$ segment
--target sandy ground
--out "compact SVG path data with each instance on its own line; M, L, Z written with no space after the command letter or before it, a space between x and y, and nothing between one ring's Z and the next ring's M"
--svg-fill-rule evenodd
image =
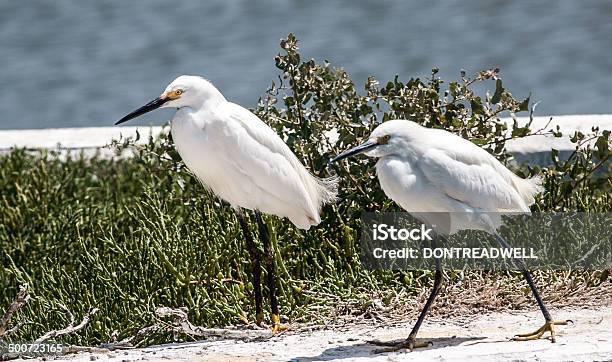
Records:
M339 330L325 330L286 332L267 341L259 342L248 342L221 340L154 346L146 348L96 353L82 353L54 359L72 361L287 361L469 361L476 360L487 361L612 361L612 307L604 307L596 309L564 309L550 311L556 319L571 319L576 322L572 325L557 327L557 343L552 343L547 339L524 342L516 342L509 339L516 333L529 332L538 328L543 320L538 311L509 313L495 313L469 318L459 321L430 318L422 325L419 337L433 342L434 346L409 352L375 353L378 348L366 342L373 339L393 340L405 337L409 331L413 321L381 326L353 325Z

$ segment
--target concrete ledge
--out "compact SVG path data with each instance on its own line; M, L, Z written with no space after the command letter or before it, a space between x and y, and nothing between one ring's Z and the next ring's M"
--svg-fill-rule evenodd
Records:
M147 137L152 134L157 135L162 131L162 127L158 126L156 127L94 127L72 128L39 129L17 130L0 130L0 150L7 150L13 147L31 149L71 149L100 148L110 144L113 139L118 139L121 137L132 137L136 136L136 130L140 132L142 142L146 142Z
M550 150L554 148L560 151L560 157L574 151L575 145L570 141L570 137L576 130L586 134L591 132L593 127L598 127L602 130L612 130L612 115L570 115L568 116L553 116L552 122L550 120L551 116L543 117L535 117L531 126L531 130L548 129L546 130L555 129L558 125L564 136L560 138L549 136L540 135L511 140L506 143L506 148L509 152L514 154L518 161L523 161L527 160L539 164L550 162ZM521 126L526 125L529 120L528 118L519 118L518 122ZM505 119L506 122L512 122L512 119Z
M163 130L162 126L155 127L98 127L21 130L8 130L0 131L0 152L5 153L13 147L30 149L95 150L110 144L113 139L118 139L122 137L135 137L137 129L140 133L142 139L138 142L145 143L149 135L157 135ZM572 115L570 116L553 116L553 120L549 124L550 116L534 118L531 128L536 131L543 128L552 129L558 125L565 136L561 138L549 136L534 136L508 141L507 146L508 151L514 154L519 161L527 161L541 165L549 162L550 149L554 148L560 151L561 156L574 150L574 146L568 137L576 131L587 133L595 126L604 129L612 130L612 115ZM530 120L524 117L518 119L519 125L524 125ZM511 123L512 119L504 119L505 122ZM113 154L109 151L104 153Z

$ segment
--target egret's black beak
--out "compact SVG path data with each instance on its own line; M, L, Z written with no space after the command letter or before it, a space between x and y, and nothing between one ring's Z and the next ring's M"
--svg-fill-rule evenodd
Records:
M163 97L159 97L125 116L115 123L115 125L118 125L156 109L160 107L171 99L167 97L161 98Z
M333 163L339 161L348 157L362 153L372 149L379 145L378 142L374 141L367 141L367 142L348 150L343 152L334 158L329 161L329 163Z

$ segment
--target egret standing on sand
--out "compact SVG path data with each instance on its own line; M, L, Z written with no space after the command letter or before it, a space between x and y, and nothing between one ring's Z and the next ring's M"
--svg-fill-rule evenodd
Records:
M271 308L271 317L274 333L280 329L280 319L276 290L274 258L267 230L260 212L288 218L298 228L306 230L320 223L320 210L322 206L335 200L337 184L335 179L320 179L310 173L275 132L255 115L245 108L230 102L209 82L201 77L184 75L175 79L159 97L122 118L116 124L122 123L158 108L176 108L177 112L171 120L171 134L176 147L187 167L197 176L204 186L233 207L241 226L251 258L256 309L256 322L259 326L263 319L260 279L260 255L255 245L242 209L254 210L264 249Z
M435 229L437 234L450 235L460 230L469 229L483 230L495 235L504 248L511 247L497 232L501 219L497 213L519 212L528 214L530 205L534 203L534 196L541 191L540 178L522 179L503 166L495 157L469 141L444 130L426 128L408 120L391 120L381 124L372 133L368 141L335 157L331 163L359 153L378 158L376 169L380 184L385 194L407 211L431 226L443 225ZM515 336L515 340L527 340L538 339L548 330L551 334L551 341L555 342L555 325L565 325L569 321L553 321L538 292L529 271L521 264L522 272L545 318L545 324L535 332ZM442 276L439 260L437 260L433 289L419 317L407 339L399 343L376 343L393 346L393 349L423 347L428 343L417 343L415 339L421 324L439 290Z

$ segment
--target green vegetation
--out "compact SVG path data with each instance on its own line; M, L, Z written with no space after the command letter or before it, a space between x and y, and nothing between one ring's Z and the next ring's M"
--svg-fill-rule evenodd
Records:
M115 330L121 340L154 323L156 306L188 307L190 320L196 325L217 326L237 324L244 318L253 319L254 309L249 274L249 261L237 221L229 207L209 194L183 166L168 137L162 135L142 147L126 139L116 146L135 149L136 157L108 159L73 156L59 157L52 152L14 150L0 159L0 312L10 304L21 284L28 283L32 298L13 320L25 323L9 340L32 340L49 330L64 328L70 321L59 305L66 305L79 320L91 306L100 308L91 325L79 333L61 338L64 343L91 345L109 341ZM530 112L530 99L516 100L504 87L497 70L484 71L469 79L463 72L457 82L444 83L438 76L435 68L427 79L394 80L382 85L371 77L360 92L343 70L311 60L302 61L293 34L281 42L282 52L276 59L282 82L273 84L253 111L273 127L316 175L325 176L334 171L341 177L339 203L325 208L321 225L303 233L286 221L268 216L267 220L274 230L282 312L294 321L321 321L331 314L338 300L353 300L353 308L368 308L371 295L391 296L401 290L413 296L429 285L430 271L364 271L359 262L359 218L362 211L394 211L399 209L382 194L375 177L372 163L364 158L334 166L336 171L325 170L328 157L362 140L378 122L394 118L409 118L427 125L453 131L484 147L505 162L513 162L504 147L508 131L498 117ZM606 212L611 210L609 146L611 133L594 129L592 135L573 134L577 148L568 161L559 161L553 152L554 165L548 169L515 168L521 175L543 174L547 191L538 198L534 210ZM577 281L595 288L608 278L609 272L574 272L574 277L550 277L556 281ZM501 274L448 272L451 283L470 278L498 279ZM172 341L172 333L158 332L142 343ZM511 137L529 137L531 130L513 125ZM478 83L492 88L492 94L477 95L473 89ZM331 145L324 133L335 130L339 133L339 141Z

